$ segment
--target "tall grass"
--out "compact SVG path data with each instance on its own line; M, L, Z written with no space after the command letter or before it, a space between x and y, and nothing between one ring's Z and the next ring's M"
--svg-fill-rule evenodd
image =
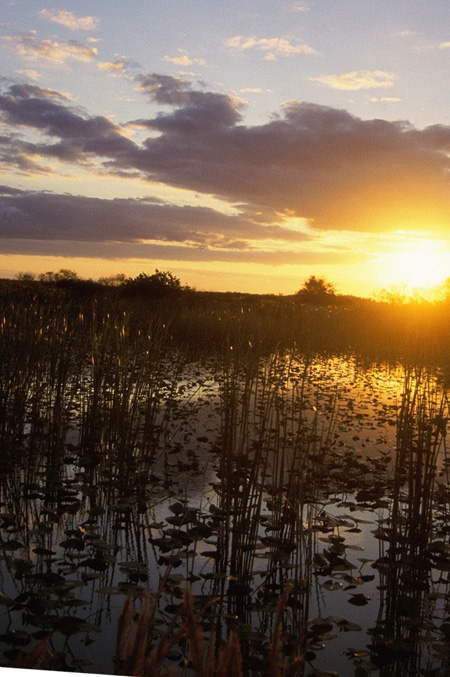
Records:
M96 303L102 316L110 313L118 317L124 311L130 315L132 329L143 329L152 317L168 327L167 339L177 345L193 349L197 354L200 349L208 351L250 341L253 346L269 351L277 347L297 347L304 352L331 351L377 356L392 359L406 358L418 360L446 359L447 346L450 335L450 317L448 303L415 303L396 305L349 297L337 297L334 304L316 306L303 303L295 297L203 293L188 291L169 302L163 299L129 298L118 289L93 288L89 294L79 294L76 289L66 289L40 283L24 283L2 280L0 284L0 315L7 316L13 307L25 312L26 308L64 308L70 306L89 315L92 304Z
M6 451L12 444L15 455L25 439L40 448L44 439L50 456L62 450L69 429L80 430L81 443L85 450L102 447L127 462L126 453L131 449L139 449L142 456L147 457L153 449L154 438L160 434L164 423L159 406L174 394L183 358L172 349L167 324L150 317L144 318L137 327L131 315L125 311L105 312L94 304L85 309L67 299L35 297L26 308L19 301L2 308L0 327L0 443Z

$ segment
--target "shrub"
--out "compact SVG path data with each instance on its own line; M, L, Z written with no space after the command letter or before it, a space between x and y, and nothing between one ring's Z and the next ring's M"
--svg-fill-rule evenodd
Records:
M139 274L137 277L128 279L123 286L126 295L134 297L144 297L154 299L179 296L183 290L180 280L170 272L156 270L154 274L150 275L143 273Z
M302 288L296 294L297 298L303 302L308 303L312 303L320 305L334 302L336 295L336 290L334 285L322 278L317 278L314 276L310 276L308 280L306 280Z

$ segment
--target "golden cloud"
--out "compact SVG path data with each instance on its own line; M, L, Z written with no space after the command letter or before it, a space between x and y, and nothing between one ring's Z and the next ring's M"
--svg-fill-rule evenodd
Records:
M205 60L201 58L192 58L185 54L181 54L183 55L171 57L169 56L164 56L162 60L168 62L181 66L186 67L191 66L195 64L200 65L205 65Z
M40 40L35 38L34 33L31 32L26 34L14 36L4 36L4 40L12 44L19 56L29 61L45 60L57 64L62 64L69 59L87 63L96 59L99 51L94 47L90 47L74 41L59 42L55 40L46 39Z
M280 37L268 38L257 38L254 36L247 36L237 35L225 40L225 45L230 48L243 51L254 49L268 53L264 56L266 60L274 60L279 56L285 57L300 54L317 54L317 51L307 44L292 44L289 40Z
M334 89L353 91L364 89L374 89L376 88L389 89L394 87L395 74L379 70L373 71L362 70L360 71L352 71L347 73L326 75L310 78L310 80Z
M26 69L22 70L19 70L16 72L23 76L35 81L39 80L43 76L38 71L30 69Z
M37 14L42 18L62 25L73 30L85 30L90 31L96 29L99 21L97 17L89 16L78 17L72 12L67 10L47 9L42 9Z

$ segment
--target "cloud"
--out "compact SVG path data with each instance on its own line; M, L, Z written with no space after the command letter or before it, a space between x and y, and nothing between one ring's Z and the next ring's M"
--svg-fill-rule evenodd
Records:
M26 191L0 186L0 239L71 242L108 243L134 243L139 246L144 241L183 243L193 247L223 248L244 250L250 247L251 243L272 240L288 242L294 245L309 239L305 233L277 225L263 226L242 215L228 215L206 207L179 206L152 199L120 199L108 200L54 193Z
M134 80L133 72L140 68L138 63L126 57L119 57L113 61L101 61L97 63L97 68L101 71L105 72L112 76L120 76L128 80Z
M449 49L450 47L450 42L444 42L439 45L440 50L441 49Z
M181 78L176 78L171 76L152 73L145 74L139 74L136 79L138 83L136 89L147 94L158 103L172 105L177 105L185 103L189 97L190 83Z
M364 89L370 89L379 88L388 89L394 87L394 81L397 77L392 73L381 71L369 71L363 70L339 74L318 76L310 78L310 80L334 89L353 91Z
M40 99L46 100L49 99L63 101L68 101L70 96L49 88L42 88L36 85L26 84L12 84L8 90L8 97L10 102L13 97L21 100Z
M204 58L192 58L187 55L189 54L181 54L173 57L165 56L163 57L163 61L169 62L175 65L185 67L189 67L195 65L203 65L206 63Z
M248 87L246 88L240 89L241 94L242 93L269 93L273 91L270 89L264 89L256 87L252 88L253 87Z
M267 60L275 60L280 56L287 57L300 54L317 54L316 50L307 44L295 45L288 40L284 38L277 37L273 38L257 38L254 36L247 36L237 35L227 39L223 43L230 48L239 51L245 51L253 49L265 52L266 54L264 58Z
M179 107L173 115L161 116L151 121L139 121L145 126L160 131L182 125L194 131L208 130L212 128L232 125L241 120L242 101L229 95L192 90L189 82L183 79L151 73L147 73L137 78L139 83L138 90L146 93L158 103Z
M98 243L56 240L48 241L42 240L8 239L2 241L2 254L37 256L55 256L118 260L131 259L144 259L160 261L213 262L224 262L246 264L261 264L269 266L292 265L348 265L360 262L369 257L351 251L343 252L328 251L324 252L298 250L294 251L274 250L275 251L230 249L191 247L177 245L136 243L132 242L98 242Z
M291 7L292 11L297 12L306 12L310 10L310 6L303 2L297 2Z
M373 103L397 103L401 102L401 99L397 97L371 97L370 96L369 101Z
M27 70L18 70L17 73L26 77L31 80L37 81L42 78L42 74L35 70L29 69Z
M305 219L313 230L343 230L365 232L386 232L397 230L445 232L450 221L450 126L434 125L419 130L405 121L363 120L343 110L304 102L290 101L267 122L256 126L247 126L243 120L243 102L227 94L195 90L189 81L155 73L145 73L136 78L137 89L154 103L160 104L164 111L127 123L140 127L142 142L127 138L123 128L104 116L91 116L73 107L63 95L31 85L9 85L5 80L0 106L4 132L0 139L3 167L12 161L24 171L45 171L45 167L32 165L47 158L80 165L91 171L120 176L138 176L142 179L217 197L235 206L242 220L240 234L228 232L227 238L245 240L245 231L254 239L253 228L267 225L283 227L290 217ZM274 231L274 240L294 236ZM230 226L232 222L225 218L218 229ZM201 239L196 230L191 236L198 243ZM203 241L208 242L212 232L207 230Z
M413 37L417 35L416 31L408 29L404 29L404 30L397 31L392 33L393 36L396 37L408 38Z
M90 158L113 155L115 157L134 148L132 142L126 138L125 130L113 124L109 118L102 116L84 117L79 110L68 107L68 96L49 89L43 89L35 85L23 84L13 84L0 95L0 115L4 124L12 128L37 130L50 137L49 141L38 142L34 141L25 141L15 133L3 139L2 145L5 150L3 161L6 165L11 162L25 171L47 171L45 167L35 163L36 158L43 157L58 159L62 161L82 164Z
M38 12L38 14L41 18L60 24L72 30L80 30L91 31L97 28L99 21L97 17L89 16L77 17L72 11L61 9L62 10L52 9L43 9Z
M44 60L54 64L63 64L68 60L73 60L86 63L97 60L98 50L94 47L89 47L73 40L62 42L56 40L46 39L37 39L32 31L28 33L12 36L4 36L2 39L11 44L14 48L19 56L29 61L35 62Z
M96 67L100 70L105 71L112 73L122 73L127 71L127 63L122 60L117 60L113 62L98 62Z
M243 126L240 112L231 98L209 92L193 92L186 83L165 79L165 86L152 91L157 100L173 101L174 110L141 123L160 134L156 137L149 137L131 164L153 179L175 186L215 195L231 202L245 203L252 212L270 210L291 210L296 216L308 219L313 228L380 231L398 227L443 229L450 216L449 168L450 131L448 127L427 128L421 131L406 123L359 119L342 110L307 103L291 102L285 106L282 114L265 124L252 127Z

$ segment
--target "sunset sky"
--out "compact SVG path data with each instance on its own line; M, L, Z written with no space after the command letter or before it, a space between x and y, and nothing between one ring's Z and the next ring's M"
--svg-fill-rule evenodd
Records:
M0 277L69 268L86 277L170 270L185 283L200 289L291 294L312 274L327 278L343 293L370 296L381 288L402 283L428 287L450 275L450 0L126 0L74 0L51 5L42 0L3 0L1 13L0 134Z

